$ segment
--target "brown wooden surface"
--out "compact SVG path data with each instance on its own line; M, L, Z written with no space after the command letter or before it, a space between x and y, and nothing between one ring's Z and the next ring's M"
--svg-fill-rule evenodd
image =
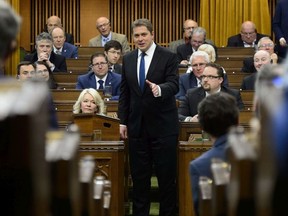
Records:
M90 63L90 57L83 57L85 58L71 59L66 59L67 69L68 72L87 72L91 69L89 69Z
M217 64L221 65L224 69L229 68L242 68L243 66L243 58L245 57L236 57L233 56L229 57L218 57L216 61Z
M91 55L98 52L103 53L104 53L104 47L93 47L85 46L81 46L79 47L78 48L78 54L79 58L89 58L90 60Z
M90 155L94 157L96 164L95 172L95 176L102 175L107 179L111 181L111 201L110 205L109 216L124 216L124 145L123 141L98 141L92 142L81 142L79 152L79 156L81 157L86 155Z
M240 92L242 100L244 104L245 108L245 110L252 110L254 97L254 91L246 90L241 90Z
M232 88L237 89L239 90L241 86L242 82L245 77L250 75L249 73L237 72L239 73L235 73L227 74L228 81L229 83L229 87Z
M235 47L217 47L217 53L218 57L233 57L231 56L240 57L250 57L254 55L255 51L255 49L253 48Z

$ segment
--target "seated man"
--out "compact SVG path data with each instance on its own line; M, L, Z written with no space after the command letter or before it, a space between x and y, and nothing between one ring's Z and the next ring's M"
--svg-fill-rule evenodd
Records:
M197 51L199 47L200 46L205 43L207 43L206 40L206 31L205 29L201 27L197 27L196 29L195 27L191 35L190 43L179 45L177 48L177 59L180 65L182 65L187 66L189 62L190 56L191 56L193 52ZM216 48L215 46L215 50L216 52Z
M244 78L241 85L241 89L244 90L254 90L255 88L255 83L257 74L258 73L260 72L261 72L262 66L267 64L271 64L271 55L265 50L258 50L254 55L254 65L257 71L257 73L255 73L252 74Z
M228 94L223 92L219 92L219 93L211 95L207 97L201 101L198 107L198 113L199 122L204 131L208 133L214 142L212 148L194 160L190 162L189 169L191 184L193 201L194 205L195 215L199 215L198 209L199 197L198 199L199 191L199 176L207 176L208 178L212 178L211 165L211 159L214 158L226 159L226 149L228 140L227 139L227 134L231 126L235 126L238 124L239 114L235 98Z
M182 74L179 79L179 91L176 95L176 99L180 100L184 100L186 94L188 90L194 88L201 87L201 76L204 70L207 63L210 63L210 59L207 53L203 51L197 51L192 54L190 61L191 67L193 72ZM223 86L229 87L228 86L228 82L226 74L224 76Z
M126 53L130 51L130 47L128 43L127 37L125 35L117 33L111 31L111 27L109 19L105 17L99 17L96 22L96 27L100 34L100 35L97 36L89 40L89 46L93 46L104 47L105 43L111 40L115 40L119 41L122 46L123 52L124 53Z
M274 46L275 48L273 41L268 37L264 37L260 39L257 45L258 50L265 50L269 53L271 57L272 63L277 64L275 63L281 62L277 55L274 51ZM243 66L241 70L243 72L247 72L252 73L257 72L257 71L254 65L254 58L252 57L248 57L243 60Z
M17 66L17 78L19 81L23 81L34 78L35 77L36 65L28 61L21 61Z
M205 68L201 76L200 75L201 81L201 87L190 89L188 90L184 100L180 104L178 111L179 120L189 122L198 122L198 112L197 108L199 103L207 96L213 94L220 92L225 92L235 97L237 102L237 106L241 111L244 107L240 94L238 90L231 89L221 85L224 79L224 75L222 67L214 63L208 63Z
M56 27L52 29L50 33L52 37L53 41L53 50L55 54L61 55L65 57L66 58L72 58L77 59L78 57L78 48L75 46L69 43L65 42L65 34L64 30L60 27Z
M54 16L51 16L47 19L45 32L51 33L52 29L56 27L58 27L62 28L61 20L58 16L52 15ZM72 44L74 44L74 38L72 34L66 33L65 34L65 42Z
M116 73L121 74L122 74L122 65L118 63L122 54L122 48L121 44L118 41L114 40L110 40L112 41L108 41L104 46L104 52L108 60L109 64L109 70Z
M33 63L37 61L46 61L46 62L49 66L52 72L67 72L67 67L65 57L58 55L53 52L52 53L53 42L52 38L49 33L43 32L37 36L36 39L36 46L35 44L36 50L37 51L29 55L26 55L24 58L25 61L29 61Z
M94 88L95 89L105 89L105 86L111 86L112 88L112 100L117 100L119 99L120 91L121 75L110 71L108 69L108 61L104 53L96 53L91 56L91 65L92 71L87 73L88 74L80 75L78 78L76 86L76 89Z
M250 21L246 21L242 23L240 33L236 35L232 36L228 38L227 47L255 47L260 39L263 37L268 36L266 35L265 35L257 33L256 27L254 23Z

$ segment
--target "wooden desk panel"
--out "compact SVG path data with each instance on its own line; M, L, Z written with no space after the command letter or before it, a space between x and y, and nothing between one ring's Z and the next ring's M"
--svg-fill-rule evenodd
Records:
M83 57L86 58L90 58L92 54L97 53L97 52L104 53L104 47L95 47L85 46L82 46L78 47L78 54L79 58Z
M255 49L254 48L238 47L217 47L217 53L218 57L229 57L233 56L240 57L250 57L254 55L255 51Z
M68 72L87 72L89 71L90 61L90 57L84 57L86 58L72 59L66 59L67 69Z
M243 57L218 57L217 61L215 62L220 65L225 69L228 68L242 68L243 66Z

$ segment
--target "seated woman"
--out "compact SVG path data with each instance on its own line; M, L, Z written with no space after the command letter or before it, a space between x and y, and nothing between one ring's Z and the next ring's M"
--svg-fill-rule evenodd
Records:
M104 115L103 114L105 113L104 108L104 102L100 95L96 90L92 88L87 88L89 89L84 89L80 94L77 101L76 102L73 107L73 112L74 114L85 113L95 113Z
M202 44L198 49L199 51L203 51L207 53L210 59L211 60L209 61L214 63L216 60L216 54L215 50L213 46L209 44Z
M58 86L54 79L52 72L48 64L44 61L37 61L36 63L35 61L36 69L36 78L39 78L47 82L49 86L50 89L57 89Z

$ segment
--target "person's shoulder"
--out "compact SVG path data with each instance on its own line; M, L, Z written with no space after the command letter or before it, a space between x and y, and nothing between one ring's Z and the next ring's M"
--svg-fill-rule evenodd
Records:
M185 43L184 39L178 39L180 40L175 40L170 42L169 44L169 48L171 46L184 44Z
M90 71L84 74L79 75L78 77L79 79L83 79L88 78L94 75L94 72L92 71Z
M240 34L235 34L237 35L233 35L229 37L228 36L228 40L237 40L242 37L241 36Z
M108 75L110 75L112 77L117 78L121 78L121 75L117 73L110 71L109 70Z
M120 38L126 38L126 35L120 33L112 32L110 33L112 33L112 37L115 36L113 37Z
M90 42L96 41L102 36L98 35L94 37L89 39L89 43Z
M196 88L192 88L187 90L187 94L189 95L198 94L204 92L204 89L202 87L198 87Z

